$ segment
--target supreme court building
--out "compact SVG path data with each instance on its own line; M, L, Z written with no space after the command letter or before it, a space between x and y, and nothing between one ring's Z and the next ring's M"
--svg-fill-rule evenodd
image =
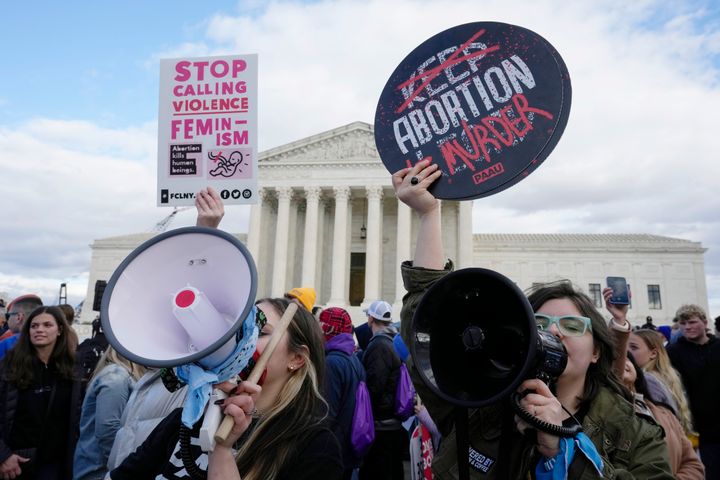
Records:
M372 126L362 121L348 125L263 152L259 160L259 203L252 206L248 233L237 235L247 246L256 262L258 273L258 296L280 296L293 287L312 286L317 290L319 306L342 306L350 311L356 325L364 321L362 309L375 299L383 299L391 303L398 314L404 291L399 268L401 261L412 258L417 221L410 209L396 200L388 172L380 160L375 147ZM536 283L569 278L601 305L600 292L607 276L624 276L631 286L633 297L629 317L634 324L644 324L646 315L652 315L657 325L669 323L678 307L684 303L696 303L708 309L703 255L705 250L699 242L644 234L472 234L472 202L441 201L444 251L457 267L479 266L495 270L507 276L524 289ZM116 267L129 252L153 234L136 234L96 240L93 244L88 291L80 322L90 322L97 313L91 310L95 280L108 280Z

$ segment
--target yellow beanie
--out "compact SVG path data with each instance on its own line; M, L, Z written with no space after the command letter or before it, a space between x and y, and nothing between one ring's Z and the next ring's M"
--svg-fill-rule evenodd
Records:
M310 287L303 287L301 288L294 288L288 292L285 296L289 298L295 298L299 300L302 304L308 311L312 311L317 296L315 290Z

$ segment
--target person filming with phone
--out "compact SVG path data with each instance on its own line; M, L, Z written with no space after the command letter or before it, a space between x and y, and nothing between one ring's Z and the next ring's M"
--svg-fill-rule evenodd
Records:
M615 356L614 345L606 322L589 297L577 290L567 280L535 287L527 297L534 311L538 329L549 332L560 340L567 352L567 366L557 380L555 390L537 378L525 380L517 390L525 395L520 401L522 408L544 422L556 425L582 424L583 431L568 439L534 429L517 417L511 431L504 431L497 404L469 411L469 449L470 477L486 479L574 478L672 479L661 427L635 416L630 394L613 371ZM401 332L407 345L414 340L410 337L413 314L426 291L437 281L453 270L453 263L444 259L439 202L427 189L442 174L436 165L424 160L393 174L392 181L397 197L420 215L414 260L402 263L402 275L408 293L403 300ZM416 389L442 433L443 442L432 463L434 477L440 479L458 478L457 445L453 406L436 396L422 381L410 357L408 363ZM509 447L507 451L500 449L501 442Z

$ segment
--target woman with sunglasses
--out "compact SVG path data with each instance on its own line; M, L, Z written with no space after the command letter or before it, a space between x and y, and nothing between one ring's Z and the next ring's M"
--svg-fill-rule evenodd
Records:
M635 416L630 394L613 372L615 353L612 337L602 316L587 296L576 290L568 281L535 287L528 297L539 327L559 337L568 354L567 367L557 380L555 392L537 378L524 381L517 390L522 393L521 406L540 420L555 425L581 423L585 432L569 440L541 431L534 432L523 420L517 420L512 431L503 431L499 404L469 412L470 478L509 478L513 479L578 478L668 479L672 479L661 427ZM392 180L398 198L419 214L418 235L414 260L402 264L404 282L407 290L402 312L402 334L408 344L413 313L424 293L434 282L452 270L452 262L445 262L442 245L439 203L427 189L442 174L437 166L425 160L394 173ZM413 367L414 384L443 435L444 441L432 464L435 479L458 478L457 453L452 407L435 396L420 380ZM501 442L509 448L500 452Z

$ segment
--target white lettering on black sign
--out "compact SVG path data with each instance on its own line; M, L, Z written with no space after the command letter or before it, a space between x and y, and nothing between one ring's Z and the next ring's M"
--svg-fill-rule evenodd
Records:
M495 463L495 459L481 453L476 450L472 447L469 447L469 452L468 461L470 466L476 470L483 473L487 473L494 464Z

